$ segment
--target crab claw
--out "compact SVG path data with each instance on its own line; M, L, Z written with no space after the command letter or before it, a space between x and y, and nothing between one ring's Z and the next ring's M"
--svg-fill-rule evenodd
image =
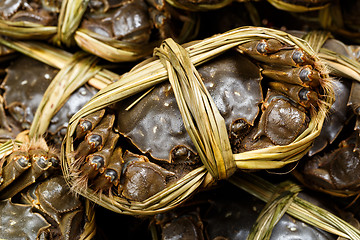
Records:
M134 154L128 151L126 151L124 155L125 169L123 169L125 182L124 181L122 194L125 198L136 201L142 201L159 192L164 189L167 185L167 178L176 174L167 170L149 161L145 156Z
M304 111L302 107L299 108L294 105L290 99L283 95L270 89L267 94L267 96L263 105L264 109L258 126L258 129L253 138L256 139L265 134L275 145L285 145L290 143L297 137L299 133L306 129L309 120Z

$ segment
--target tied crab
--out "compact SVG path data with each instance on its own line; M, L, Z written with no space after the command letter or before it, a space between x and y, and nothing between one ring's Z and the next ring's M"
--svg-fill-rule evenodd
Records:
M237 188L228 184L222 184L221 188L200 193L190 200L186 202L186 204L168 212L155 215L152 222L156 227L158 239L166 240L169 239L197 239L201 240L206 239L212 240L219 239L235 239L233 240L247 239L261 211L265 206L264 202ZM270 240L283 239L334 240L339 237L312 226L302 221L294 218L288 214L284 214L279 220L272 230ZM343 217L349 222L353 222L358 225L359 223L351 213L339 211L335 204L329 201L325 202L320 196L304 192L300 192L299 197L330 212L335 212Z
M80 119L74 134L74 150L67 156L75 160L71 163L70 171L73 181L72 186L77 192L88 187L99 193L141 202L173 184L182 177L201 164L193 143L186 131L171 87L169 83L161 83L145 95L137 95L119 102L109 107L90 114ZM197 68L198 72L225 121L232 148L234 153L276 145L285 145L293 141L308 125L309 119L322 105L323 87L327 84L321 68L315 63L315 59L303 50L274 39L250 41L230 50ZM268 93L264 101L263 91ZM285 136L283 132L291 134Z

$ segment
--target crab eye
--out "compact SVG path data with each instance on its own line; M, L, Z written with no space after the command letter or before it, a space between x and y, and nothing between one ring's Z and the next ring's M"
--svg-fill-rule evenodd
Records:
M116 171L112 169L108 169L104 172L106 173L104 174L106 178L110 180L110 182L112 182L117 179L118 175Z
M184 147L180 147L175 151L174 155L179 157L184 156L188 156L188 150Z
M89 145L90 145L94 148L95 148L99 147L102 143L102 138L101 136L96 134L93 134L89 136L88 141Z
M245 121L243 119L239 119L231 125L231 129L233 133L239 134L244 133L248 128L249 130L249 124Z
M299 76L300 78L303 82L307 82L311 81L309 77L310 73L311 75L311 71L310 69L306 67L307 68L303 68L300 72Z
M102 156L96 155L92 155L88 158L90 158L90 164L97 170L98 170L102 167L104 166L104 158Z

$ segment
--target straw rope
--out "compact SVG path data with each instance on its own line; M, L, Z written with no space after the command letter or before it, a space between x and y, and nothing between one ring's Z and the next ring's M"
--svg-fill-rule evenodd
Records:
M72 181L69 170L69 165L75 160L71 153L74 149L73 142L73 135L79 119L89 114L142 91L146 90L159 83L169 78L177 97L178 102L184 118L184 123L193 139L195 146L200 147L198 151L204 164L208 171L203 167L194 170L186 176L184 182L178 182L142 202L129 201L121 197L110 198L104 195L100 198L90 189L82 189L79 193L99 204L113 211L126 214L149 215L168 210L182 202L178 199L184 200L194 192L198 187L211 184L216 179L222 179L231 175L234 170L233 164L235 159L236 168L255 169L267 169L278 168L299 160L308 150L312 142L319 133L325 116L326 105L322 110L311 116L311 121L308 128L291 144L284 146L278 146L236 154L227 154L228 142L227 131L219 130L224 128L222 124L223 119L217 118L217 110L210 108L213 104L202 85L194 66L201 64L233 47L248 41L273 38L293 46L297 45L316 58L315 54L306 42L283 32L267 28L243 27L194 43L184 49L170 40L166 40L162 46L156 50L154 54L161 56L161 60L155 58L138 65L131 71L125 74L117 81L100 90L82 109L73 116L69 123L68 131L64 141L61 155L64 174L68 182L72 185ZM192 97L202 104L198 105L185 99ZM201 116L200 112L205 110L206 114L210 112L213 116ZM198 123L204 121L204 117L208 123L200 127ZM330 96L332 92L330 87L324 90ZM324 100L331 104L332 98L328 97ZM191 92L185 89L191 87ZM199 113L199 118L195 116Z
M191 138L203 163L214 178L218 180L227 178L235 172L236 165L232 156L231 148L224 120L220 114L214 102L202 81L201 77L192 63L191 63L189 55L184 48L177 44L171 39L167 39L159 48L155 49L155 55L158 56L168 72L169 80L172 86L183 120L185 127Z

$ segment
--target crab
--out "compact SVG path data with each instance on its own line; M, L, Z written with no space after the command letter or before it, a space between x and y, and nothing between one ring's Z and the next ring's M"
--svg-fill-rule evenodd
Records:
M168 2L175 7L192 11L204 11L215 10L223 8L227 6L232 6L238 1L228 0L169 0ZM285 10L291 9L295 12L294 7L299 6L301 10L296 10L303 12L317 10L327 6L330 3L334 1L330 0L281 0L275 1L267 0L277 8ZM257 0L253 2L258 2Z
M241 239L246 239L261 210L264 208L265 204L258 199L243 191L227 183L223 183L220 190L219 188L199 193L191 199L184 205L165 213L158 214L153 217L152 224L156 226L158 239L179 239L188 236L186 239L211 239L232 239L236 240ZM269 239L309 239L324 240L337 239L339 237L307 224L288 215L284 214L275 226ZM334 203L323 201L322 196L306 193L300 193L299 197L331 212L341 212L335 210ZM348 218L357 221L352 215Z
M69 171L74 178L73 186L75 191L88 187L99 193L119 196L132 201L143 201L174 183L187 173L201 164L194 146L184 127L170 83L160 83L132 107L127 108L142 95L136 95L118 103L114 106L93 113L80 119L75 131L74 150L69 157L74 158ZM310 115L319 108L319 102L321 101L323 76L314 63L314 59L299 48L292 47L274 39L247 42L198 67L198 71L224 120L232 143L233 152L244 151L243 146L253 142L262 145L269 142L273 145L286 145L298 136L307 126ZM274 118L279 117L288 108L292 109L285 112L290 115L285 119L286 123L280 130ZM271 89L278 96L272 99L270 95L263 101L263 87ZM291 133L291 137L283 137L284 132ZM247 136L253 132L257 133L250 138Z
M84 226L86 222L85 208L83 203L78 197L71 193L63 177L59 175L47 179L42 182L37 182L21 193L18 200L13 200L9 198L0 201L1 220L0 227L0 238L9 239L21 238L26 239L79 239L84 230Z
M98 1L94 0L89 2L89 8L81 24L81 28L88 30L96 37L100 39L105 39L118 40L130 43L139 44L145 44L170 37L175 38L179 37L183 22L191 21L190 14L177 10L168 5L165 1L146 1L142 0L120 1L107 1L109 0Z
M57 14L59 13L61 5L61 1L29 0L6 0L0 2L0 15L2 19L12 21L14 22L23 21L35 23L43 25L56 25L57 21Z
M7 74L1 85L4 93L0 100L2 100L4 110L3 113L8 118L2 118L1 121L6 121L1 125L14 132L18 129L24 130L29 129L33 120L36 110L39 105L43 95L52 80L59 71L47 65L31 58L23 56L14 59L6 70ZM63 137L66 133L67 124L72 115L80 109L96 92L94 88L84 85L74 92L62 108L51 120L46 138L55 144L59 145Z

